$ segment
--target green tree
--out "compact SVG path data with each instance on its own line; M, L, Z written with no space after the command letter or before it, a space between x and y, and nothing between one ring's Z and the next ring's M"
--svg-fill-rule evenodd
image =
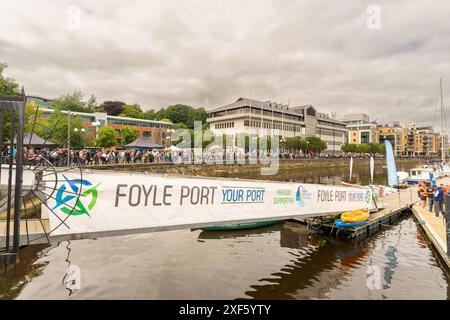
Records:
M135 104L133 105L123 105L122 108L122 112L118 115L123 117L138 118L144 118L144 116L142 110L139 105Z
M194 121L202 121L202 123L205 123L207 118L207 112L202 108L194 108L191 106L179 104L173 105L167 107L160 110L156 113L156 120L167 118L165 119L170 119L174 123L181 123L185 124L189 128L194 128Z
M280 147L283 149L293 151L306 151L307 147L306 140L301 137L297 136L299 137L292 137L286 138L281 140Z
M326 150L327 146L326 142L321 139L321 138L314 136L308 136L310 137L306 137L305 140L307 145L307 149L312 151L313 152L319 152L319 153L324 150Z
M370 143L367 145L368 149L368 153L370 153L372 155L376 154L377 152L378 154L380 149L378 144L374 143Z
M123 106L127 104L126 103L119 101L105 101L95 109L99 112L104 112L112 116L117 116L123 112Z
M24 129L25 133L34 132L37 130L36 125L33 126L34 119L36 111L36 106L28 102L25 106ZM11 110L6 110L4 114L5 118L4 119L4 127L2 128L3 132L4 141L9 141L11 134L11 126L12 122L11 117ZM18 115L16 111L14 119L16 126L15 134L17 133ZM43 113L39 110L36 119Z
M369 153L370 150L368 144L361 144L359 145L358 146L358 152L361 153L366 154L364 153Z
M119 145L116 137L117 135L116 131L111 127L107 126L106 126L99 128L98 134L98 138L96 142L97 146L102 147L108 148Z
M359 152L358 145L354 144L346 144L344 145L343 145L341 149L342 149L343 152L357 153Z
M66 146L68 138L68 115L62 113L60 109L55 109L48 119L41 118L37 119L34 131L41 137L56 144L60 146ZM81 134L81 130L83 127L82 120L78 117L74 115L70 115L70 143L71 147L75 148L79 148L83 147L83 143ZM78 129L77 133L75 129Z
M121 135L120 143L121 145L125 145L135 141L139 136L139 134L137 130L132 128L125 127L120 129L120 137Z
M19 85L15 80L15 79L9 77L5 77L3 74L4 70L8 67L6 63L0 63L0 95L5 95L3 96L12 95L19 95L20 93Z
M92 96L86 101L83 100L83 94L79 91L75 90L73 93L60 96L54 100L53 104L53 108L63 110L78 112L82 112L93 113L96 107L96 100L95 96Z
M20 93L19 85L14 79L9 77L5 77L3 73L7 66L5 63L0 63L0 95L6 96L10 96L19 95ZM31 132L32 130L35 131L33 124L36 111L36 106L30 103L25 104L25 114L24 121L25 125L24 129L25 133ZM9 141L11 134L10 130L11 130L12 119L11 118L11 111L7 109L4 113L3 133L4 141ZM17 125L18 119L18 114L19 113L15 112L14 120ZM43 113L38 111L37 118Z
M143 118L149 120L155 120L156 118L156 111L151 109L152 110L148 110L144 112L143 113Z

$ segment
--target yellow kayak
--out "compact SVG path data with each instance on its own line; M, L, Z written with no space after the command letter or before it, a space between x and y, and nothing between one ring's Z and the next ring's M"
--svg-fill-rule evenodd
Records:
M351 223L364 221L364 220L368 219L369 215L369 214L368 210L364 209L360 209L356 210L343 213L341 216L341 220L346 223Z

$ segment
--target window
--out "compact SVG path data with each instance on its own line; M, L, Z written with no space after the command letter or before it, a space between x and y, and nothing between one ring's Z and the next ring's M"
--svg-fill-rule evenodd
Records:
M150 131L144 131L143 133L143 137L152 137L152 132Z
M369 143L370 141L370 133L368 132L361 132L360 136L361 142L362 143Z

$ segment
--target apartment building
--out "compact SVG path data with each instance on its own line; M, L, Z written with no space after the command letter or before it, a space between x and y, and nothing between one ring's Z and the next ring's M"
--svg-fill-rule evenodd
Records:
M362 113L357 114L353 114L345 115L341 121L346 124L346 128L348 129L348 133L346 143L355 144L359 145L360 144L373 143L377 143L377 127L375 123L371 123L369 119L369 115Z

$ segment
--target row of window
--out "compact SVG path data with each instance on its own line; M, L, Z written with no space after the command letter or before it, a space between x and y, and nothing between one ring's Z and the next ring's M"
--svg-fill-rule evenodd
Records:
M150 127L155 128L170 128L170 125L160 124L155 123L139 122L126 120L114 119L108 119L108 123L110 124L114 124L128 126Z
M113 119L108 119L108 124L114 124L126 126L133 126L153 128L168 128L172 127L168 124L166 125L164 124L150 123L134 121L125 120ZM96 119L93 117L77 115L73 115L72 118L80 119L81 121L89 123L93 122ZM49 119L52 113L53 112L44 112L41 117L47 119ZM105 120L100 120L101 126L105 125Z
M215 125L215 129L219 129L234 128L234 122L226 122L224 123L216 123Z
M344 134L345 133L341 132L330 130L325 129L317 128L315 132L316 132L316 135L321 136L329 136L333 137L340 138L344 136Z
M321 125L335 127L341 128L345 128L346 125L344 124L342 124L331 122L326 121L318 120L318 124Z
M250 113L250 107L240 107L242 108L238 108L224 111L216 112L211 114L212 117L218 117L245 113L249 113L260 116L265 117L284 118L282 119L293 120L303 122L303 115L296 115L288 114L277 111L267 110L263 110L263 111L259 108L252 107Z
M272 129L272 122L267 122L244 120L244 126L248 126L258 128L268 129ZM302 127L301 126L295 125L283 124L284 131L299 132L300 132ZM273 123L273 129L282 130L282 124L280 123Z

